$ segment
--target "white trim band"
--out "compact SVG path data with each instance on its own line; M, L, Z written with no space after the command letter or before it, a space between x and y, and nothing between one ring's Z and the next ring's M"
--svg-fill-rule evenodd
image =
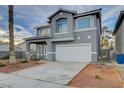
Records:
M84 45L85 46L89 46L90 45L91 47L91 43L81 43L77 44L68 44L62 45L64 44L60 45L55 45L58 46L80 46Z
M38 56L46 55L48 54L36 54ZM34 55L35 55L35 54L34 54Z
M56 52L47 52L47 54L56 54Z
M92 50L92 54L97 54L97 52L93 52Z
M62 32L58 33L54 33L55 35L60 34L67 34L69 32Z
M70 40L74 40L74 38L62 38L60 39L53 39L50 41L65 41Z
M97 30L97 28L95 27L90 28L80 29L74 30L74 32L79 32L88 31Z
M48 52L45 54L37 54L35 55L40 56L50 54L56 54L56 52ZM97 54L97 52L91 52L91 54Z

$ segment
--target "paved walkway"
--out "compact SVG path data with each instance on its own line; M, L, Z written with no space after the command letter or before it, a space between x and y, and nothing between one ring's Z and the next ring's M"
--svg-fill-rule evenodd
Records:
M8 74L6 74L0 73L0 87L12 87L17 88L15 87L22 88L29 88L27 87L34 88L41 88L39 87L44 88L59 88L70 87L66 85L69 83L68 82L72 80L74 76L82 70L88 63L70 62L51 62L41 65L33 67L19 71Z

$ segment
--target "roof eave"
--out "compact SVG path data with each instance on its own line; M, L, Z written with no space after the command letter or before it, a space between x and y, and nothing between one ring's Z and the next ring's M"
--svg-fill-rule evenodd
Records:
M77 12L75 11L68 10L60 8L59 10L58 10L48 17L48 19L50 19L56 14L61 11L64 12L72 13L73 14L77 14Z
M23 38L23 40L27 41L40 39L46 39L51 38L51 35L47 36L41 36L33 37Z
M35 29L46 28L50 27L49 23L48 25L37 26L32 29Z
M101 7L100 9L95 10L87 12L86 12L79 14L75 15L74 17L87 16L85 15L97 14L97 13L101 14L101 9L102 11Z
M116 23L115 26L113 33L113 35L115 35L120 26L123 21L124 17L124 11L121 11Z

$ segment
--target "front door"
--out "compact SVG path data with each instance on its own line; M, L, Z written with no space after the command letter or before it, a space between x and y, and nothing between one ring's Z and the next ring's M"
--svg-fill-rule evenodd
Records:
M46 60L47 58L47 45L45 44L41 44L39 45L38 46L38 50L37 57L40 59Z

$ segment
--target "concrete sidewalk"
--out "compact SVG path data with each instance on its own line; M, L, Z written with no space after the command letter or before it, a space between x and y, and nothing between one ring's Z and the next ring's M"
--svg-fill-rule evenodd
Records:
M26 88L30 87L35 88L41 88L39 87L43 88L45 87L46 88L59 88L70 87L66 85L68 84L68 82L72 80L74 76L80 72L88 63L70 62L48 62L48 63L41 65L33 67L19 71L8 74L4 74L0 73L0 87L11 87Z

